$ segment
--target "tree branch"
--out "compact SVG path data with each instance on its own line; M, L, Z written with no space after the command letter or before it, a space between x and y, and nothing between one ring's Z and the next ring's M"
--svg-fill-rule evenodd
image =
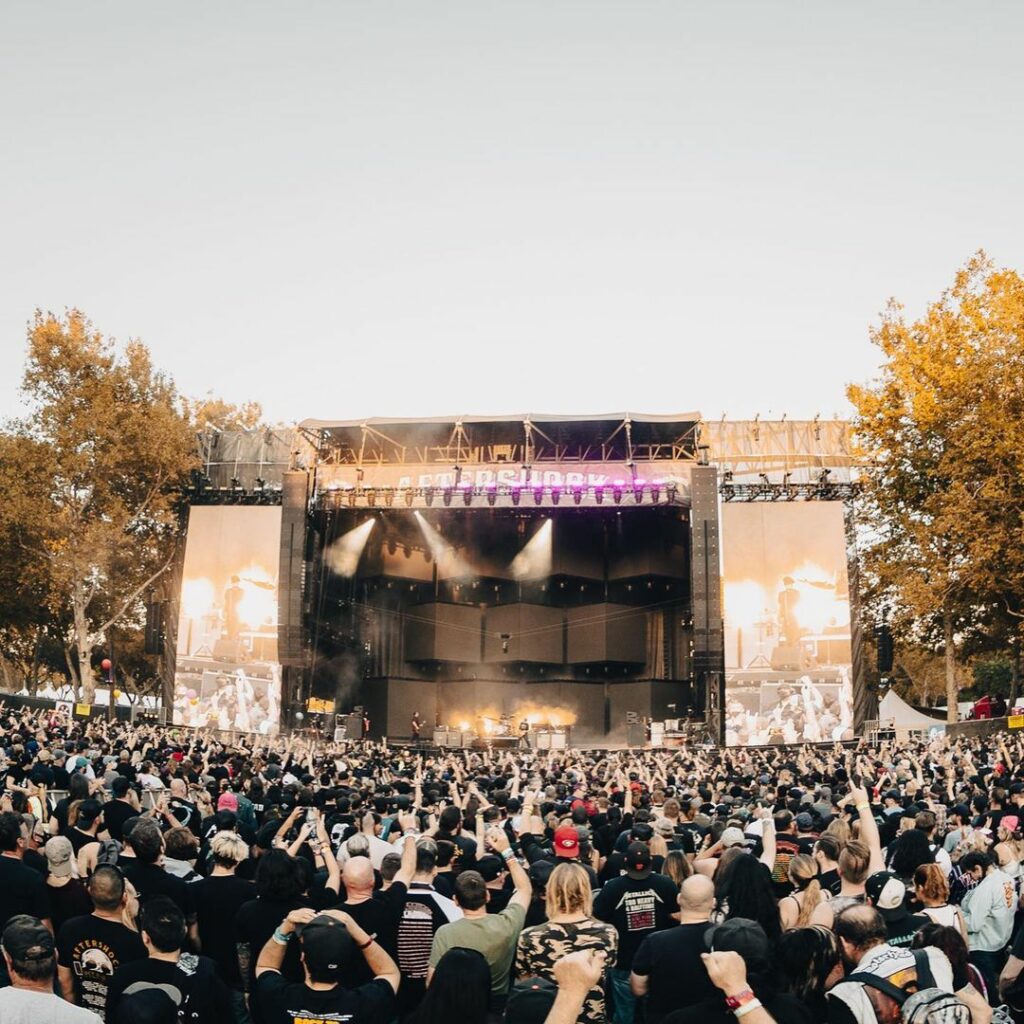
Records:
M170 568L175 558L175 552L173 551L163 565L130 592L121 604L117 611L112 614L108 619L93 631L98 634L102 634L111 626L117 622L138 596Z

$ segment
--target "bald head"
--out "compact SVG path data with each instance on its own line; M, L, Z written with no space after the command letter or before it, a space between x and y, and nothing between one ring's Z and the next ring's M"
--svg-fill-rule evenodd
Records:
M353 896L366 897L372 896L375 882L373 868L370 860L365 857L354 857L346 861L342 874L342 879L350 902Z
M173 778L170 782L170 792L175 797L185 799L187 792L186 783L181 778Z
M682 921L687 924L707 920L714 905L715 895L714 883L706 875L696 874L686 879L681 885L678 899Z

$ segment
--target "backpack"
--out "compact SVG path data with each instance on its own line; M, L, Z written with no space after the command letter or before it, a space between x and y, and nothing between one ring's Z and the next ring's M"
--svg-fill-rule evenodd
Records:
M99 841L99 850L96 857L96 866L115 866L122 848L120 843L112 839L104 839Z
M844 981L861 983L875 1012L878 1024L899 1024L903 1019L903 1009L910 997L925 990L934 993L941 992L936 987L926 952L922 950L910 950L914 957L916 978L904 987L899 987L888 980L867 972L856 972L848 976ZM969 1024L969 1009L964 1006L968 1018L962 1020L937 1020L931 1024ZM930 1020L927 1014L915 1020L913 1024L925 1024Z
M902 1007L902 1024L970 1024L971 1015L969 1008L952 994L933 987L919 989L916 993L907 997Z

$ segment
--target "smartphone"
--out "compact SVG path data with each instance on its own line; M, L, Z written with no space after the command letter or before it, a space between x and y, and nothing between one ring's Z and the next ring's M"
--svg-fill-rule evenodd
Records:
M316 827L318 818L317 811L313 806L306 809L306 823L312 830Z

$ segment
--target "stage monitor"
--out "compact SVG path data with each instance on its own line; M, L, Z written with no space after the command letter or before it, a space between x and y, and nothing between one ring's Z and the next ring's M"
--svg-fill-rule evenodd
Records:
M853 737L851 616L843 506L841 502L807 501L803 502L724 504L721 510L726 686L726 742L730 745L825 742Z
M278 578L281 540L281 507L197 506L190 509L181 589L172 720L175 725L274 735L280 726L281 670L278 660Z

